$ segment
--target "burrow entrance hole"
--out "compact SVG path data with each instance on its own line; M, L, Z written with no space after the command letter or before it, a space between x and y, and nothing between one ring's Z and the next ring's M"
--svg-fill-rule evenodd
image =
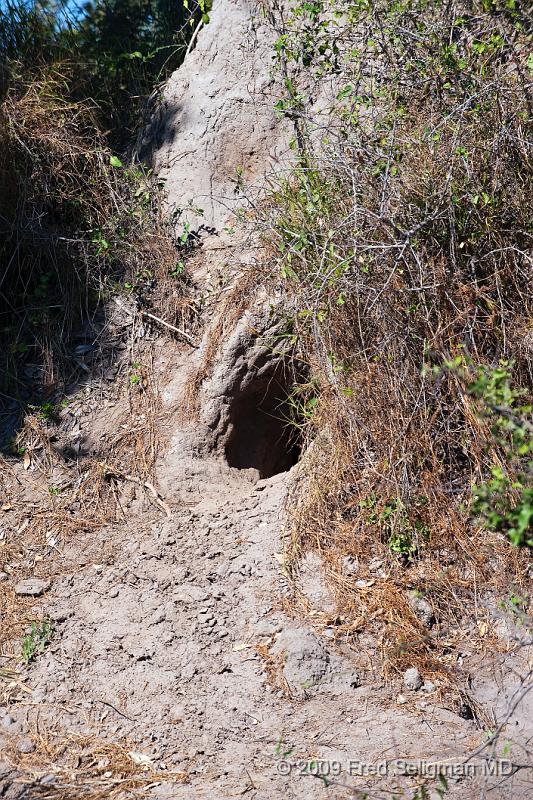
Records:
M288 399L294 380L294 376L285 364L279 362L270 369L261 370L260 374L245 382L244 387L231 399L229 434L225 444L225 455L228 466L240 469L256 469L262 479L288 470L297 463L301 455L302 443L301 433L295 425L290 423L291 411Z

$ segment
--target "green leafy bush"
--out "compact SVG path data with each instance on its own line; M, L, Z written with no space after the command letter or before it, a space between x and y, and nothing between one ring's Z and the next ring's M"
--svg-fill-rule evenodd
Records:
M469 384L468 390L480 403L480 412L490 425L492 435L502 454L502 463L490 466L491 478L473 487L472 514L490 530L503 531L514 546L527 545L533 548L533 429L531 404L521 404L525 392L511 387L511 364L504 361L494 369L479 367L476 379Z
M518 346L525 319L531 318L532 230L529 208L533 169L530 150L532 85L528 69L530 20L522 3L479 2L459 4L452 14L446 4L414 0L372 3L319 0L293 6L291 15L276 17L280 33L274 49L286 91L276 107L295 124L294 163L266 199L260 217L283 284L298 308L293 326L324 395L324 404L334 404L340 430L352 431L344 444L347 465L365 464L365 474L374 474L383 500L397 496L408 511L421 495L431 497L435 518L453 480L455 498L467 497L472 483L490 467L454 378L433 382L424 369L425 363L443 363L459 352L480 364L493 362L495 352L510 358L518 347L514 378L530 386L528 348ZM321 415L319 399L315 427L332 420L331 412ZM344 474L339 481L339 497L352 479ZM364 486L361 493L367 497L377 486Z

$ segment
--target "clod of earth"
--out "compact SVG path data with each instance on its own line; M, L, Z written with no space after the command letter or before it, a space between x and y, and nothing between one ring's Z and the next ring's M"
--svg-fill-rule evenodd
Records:
M49 590L51 586L51 582L48 580L36 578L30 578L21 581L16 584L14 590L16 595L23 596L31 596L36 597L40 596Z
M24 738L19 741L16 746L19 753L24 754L28 754L32 753L36 750L36 746L34 742L29 738Z

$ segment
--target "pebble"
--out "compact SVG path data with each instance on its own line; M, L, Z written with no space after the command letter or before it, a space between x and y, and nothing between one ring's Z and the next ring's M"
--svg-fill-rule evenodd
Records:
M33 741L28 738L24 738L18 742L16 747L18 752L23 754L27 754L31 753L35 751L36 747Z
M422 687L421 687L423 692L428 694L433 692L437 689L434 683L430 681L425 681Z
M185 710L184 706L176 705L170 709L168 716L169 716L170 721L175 722L182 722L185 717Z
M355 558L346 555L343 559L343 570L345 574L351 576L355 575L359 571L359 567L358 563Z
M406 670L404 674L404 684L406 688L413 691L417 691L421 688L423 684L423 680L417 668L413 667Z
M160 608L156 610L150 620L150 624L155 625L162 623L166 618L166 613L164 608L160 606Z
M254 632L258 635L266 636L271 635L279 631L282 627L280 623L268 619L264 619L258 621L254 626Z
M197 670L194 666L189 664L184 667L181 672L181 677L185 679L191 679L196 674Z
M177 589L174 596L178 599L181 600L185 599L186 602L204 602L209 599L209 595L205 590L198 586L193 584L183 584L175 588Z
M64 607L59 607L50 611L49 615L52 622L59 623L65 622L68 619L73 615L72 609Z
M416 598L416 597L411 600L411 606L416 616L421 623L430 629L435 621L435 617L433 609L429 602L422 598Z

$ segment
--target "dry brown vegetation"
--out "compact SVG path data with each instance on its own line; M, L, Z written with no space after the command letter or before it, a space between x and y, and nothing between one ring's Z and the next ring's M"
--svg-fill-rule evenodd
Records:
M0 102L0 289L2 342L0 404L9 413L1 439L7 455L0 460L0 658L0 703L9 705L27 702L29 692L21 659L21 645L39 614L35 598L18 596L13 587L24 577L56 578L69 570L68 560L53 557L73 545L90 547L93 530L126 518L122 501L132 495L168 514L152 482L159 445L158 428L159 401L146 329L155 324L169 333L189 315L190 303L175 234L176 219L169 219L163 210L162 187L149 171L113 156L98 122L98 109L90 102L73 102L70 95L71 69L67 64L34 71L26 80L12 63L10 88ZM27 756L15 750L2 754L34 796L61 798L105 798L148 787L154 782L151 765L136 761L127 748L81 737L69 738L38 726L32 733L38 749ZM72 458L65 417L74 408L83 416L83 395L77 391L87 381L99 395L98 374L105 372L111 354L119 380L113 390L123 411L103 440L93 442L89 453ZM90 345L94 354L92 373L75 351L71 334L84 334L88 321ZM110 300L118 290L126 295L118 304ZM112 558L112 544L99 557ZM54 780L40 784L47 770ZM182 783L184 776L177 773L168 777ZM6 442L12 416L18 417Z
M0 259L4 266L0 288L2 304L2 401L6 404L17 398L23 411L28 400L34 405L26 411L8 450L28 469L22 482L5 457L0 464L0 486L5 526L14 533L0 547L0 570L17 580L31 574L48 576L53 548L123 515L119 498L125 482L137 481L138 491L159 502L144 485L151 482L158 445L156 430L158 400L153 380L149 347L141 357L138 336L143 314L123 303L118 313L127 316L129 341L123 341L122 351L137 368L127 375L122 390L128 393L129 416L106 441L102 455L67 463L57 436L65 387L71 388L86 379L82 364L72 356L70 335L83 320L105 304L113 290L126 284L144 296L147 307L173 325L187 313L186 280L170 275L178 256L171 225L161 211L161 190L154 178L137 167L114 166L90 105L70 102L65 95L69 76L55 69L14 85L0 106L0 228L1 232ZM0 651L12 659L14 643L29 623L24 602L4 586L0 591ZM98 336L102 348L113 327L112 313L106 313L105 329ZM42 487L55 469L61 476L60 485L43 491ZM33 487L35 497L29 513L26 494ZM39 367L37 377L27 378L26 367Z
M479 365L494 366L506 359L512 362L512 380L530 396L533 389L531 351L533 236L531 225L533 80L527 64L527 25L519 3L512 14L470 3L446 5L406 2L361 4L357 11L336 3L351 18L352 26L327 16L332 4L320 4L320 11L301 10L291 21L278 16L280 63L287 80L287 94L277 107L296 121L296 163L267 197L257 222L262 227L276 286L281 275L290 303L299 308L291 323L304 362L310 366L310 382L294 391L308 447L291 500L291 557L296 577L299 556L309 548L322 554L338 604L337 634L340 639L365 629L378 635L386 673L416 664L448 681L455 680L454 650L465 637L480 651L493 645L494 608L513 592L529 603L530 563L528 550L513 548L502 533L487 530L469 517L473 485L486 480L490 466L507 460L489 420L467 388ZM425 598L434 609L436 624L429 632L412 608L413 595ZM327 116L312 102L330 80L336 88ZM304 70L310 42L324 55ZM356 566L347 574L347 560Z
M149 758L138 752L126 742L120 744L103 741L94 736L74 734L67 736L62 732L40 731L37 726L32 736L37 745L36 750L28 755L21 754L13 748L4 755L10 765L22 774L21 783L29 787L32 797L44 800L74 800L78 798L89 800L102 800L129 795L135 790L135 796L141 796L159 783L160 778ZM168 772L165 776L165 781L177 784L188 783L188 778L184 772Z
M64 360L71 332L83 316L91 315L114 288L125 286L141 295L169 323L175 325L186 311L183 276L172 275L178 259L171 222L162 215L161 188L153 176L135 165L124 165L108 150L104 134L99 132L94 109L90 104L68 100L69 68L49 68L26 83L21 77L4 97L0 109L0 236L0 259L4 266L0 290L3 307L2 328L6 345L3 351L3 392L8 395L24 395L24 366L29 362L40 364L41 372L37 395L45 400L80 370Z

